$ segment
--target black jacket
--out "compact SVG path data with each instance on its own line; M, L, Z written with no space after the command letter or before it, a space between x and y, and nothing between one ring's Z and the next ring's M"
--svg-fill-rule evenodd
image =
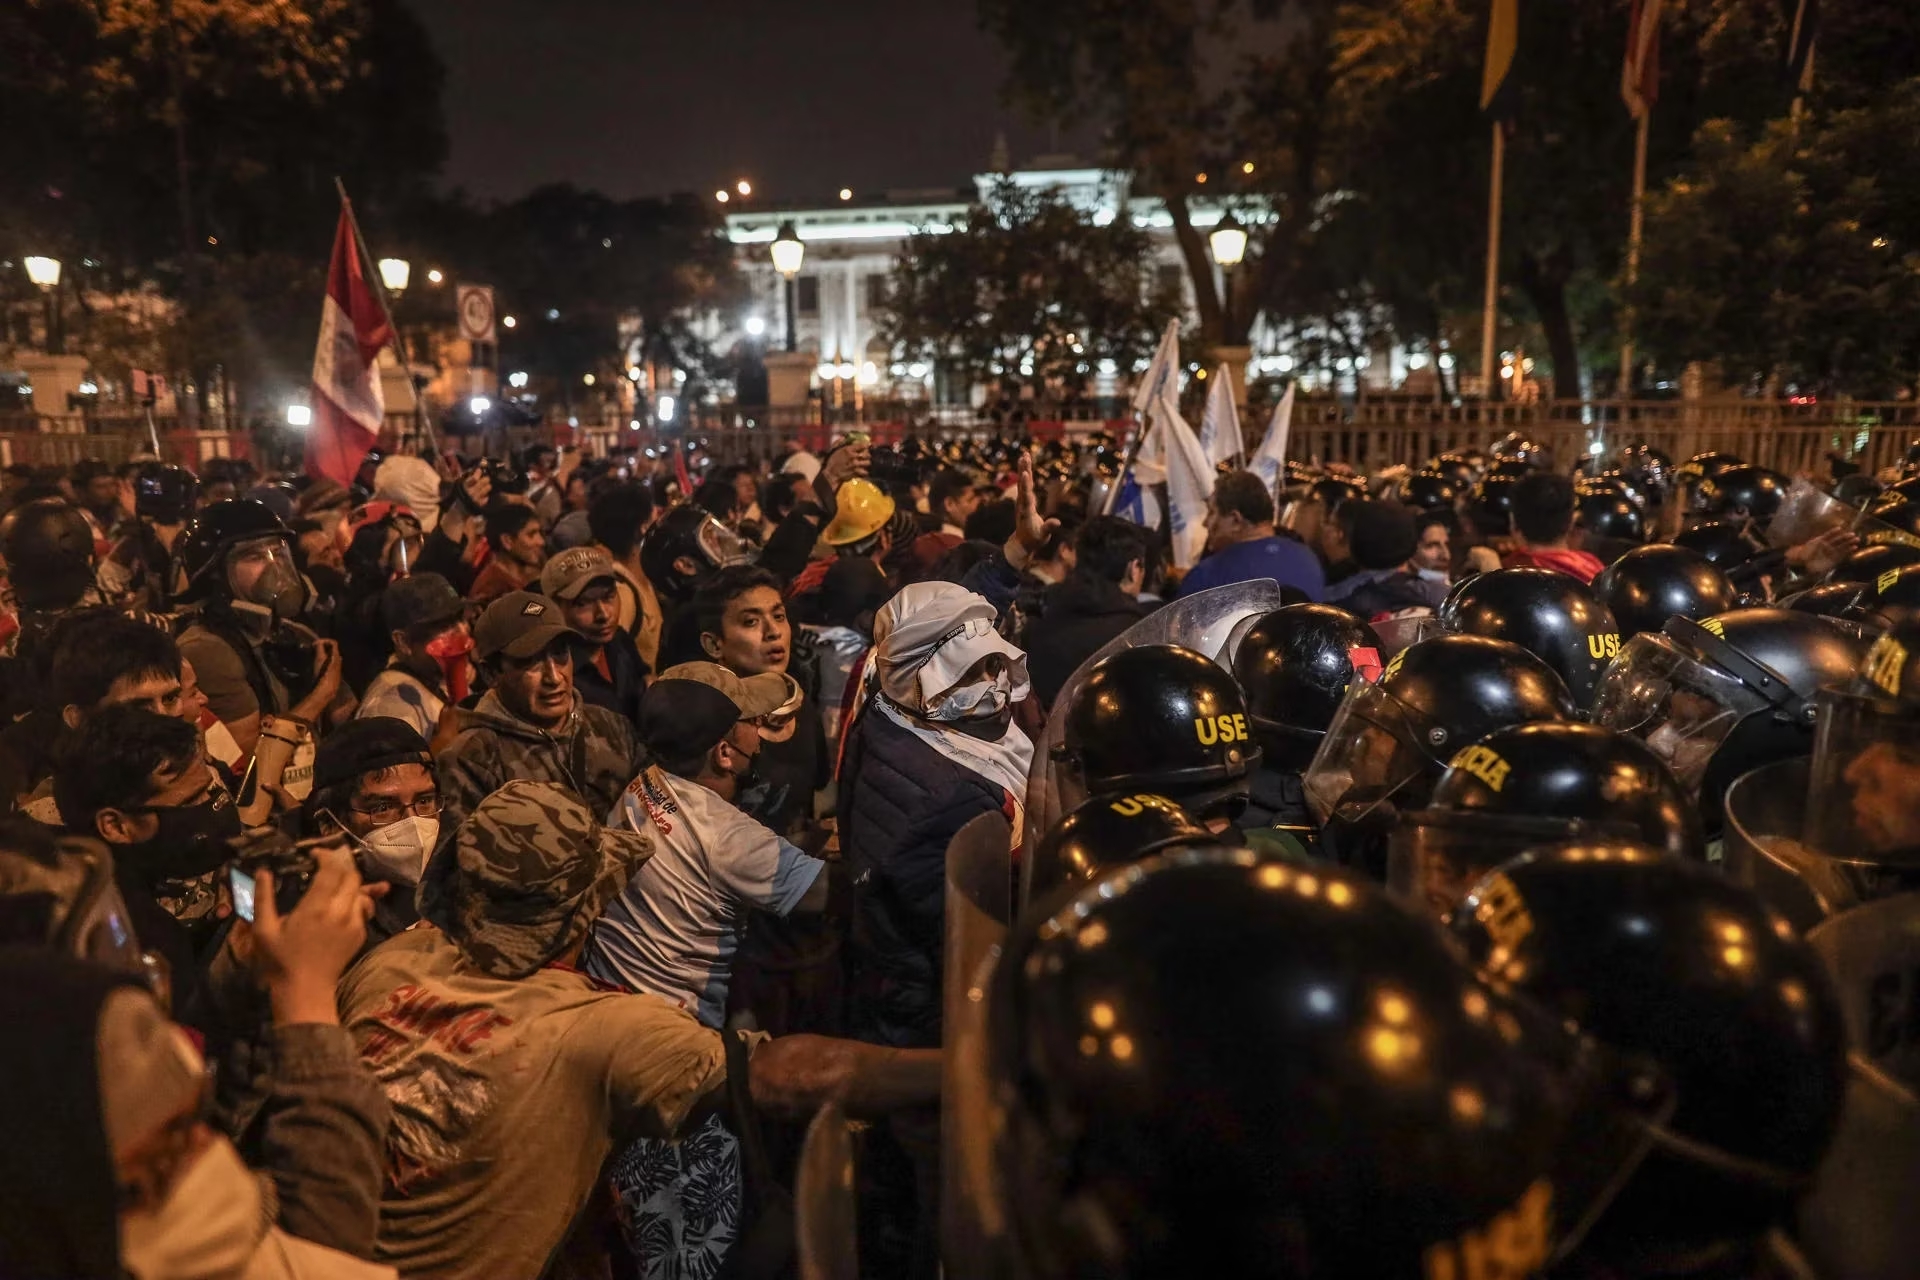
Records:
M1074 573L1045 593L1041 614L1030 621L1027 631L1028 668L1038 695L1049 708L1066 681L1083 661L1146 615L1148 608L1125 594L1113 583Z
M611 680L602 674L595 660L596 646L577 642L573 645L575 687L588 703L606 708L631 723L637 723L638 708L648 672L647 664L639 655L632 635L624 629L616 629L613 639L603 646Z

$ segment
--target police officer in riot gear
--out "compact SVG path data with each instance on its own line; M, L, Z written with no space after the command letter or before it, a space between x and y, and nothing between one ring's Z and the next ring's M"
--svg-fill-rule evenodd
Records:
M1652 750L1632 736L1580 722L1547 722L1502 729L1459 751L1435 787L1429 807L1403 815L1393 834L1388 881L1404 895L1444 917L1481 876L1500 863L1529 849L1599 841L1637 842L1676 859L1704 860L1705 844L1694 800Z
M1596 599L1592 590L1571 576L1550 569L1519 567L1498 569L1466 579L1453 588L1439 610L1440 622L1449 633L1481 636L1513 642L1542 660L1562 677L1579 708L1589 707L1599 676L1620 647L1619 629L1611 613Z
M1460 749L1499 729L1523 723L1572 719L1578 712L1562 678L1541 659L1509 642L1467 635L1445 635L1418 642L1391 660L1377 684L1356 680L1347 693L1303 779L1309 807L1321 825L1321 850L1340 862L1383 878L1386 868L1386 839L1399 811L1424 807L1434 784Z
M1536 1274L1568 1251L1645 1152L1670 1101L1658 1076L1569 1037L1551 1021L1517 1015L1502 994L1477 982L1438 933L1365 880L1340 870L1295 868L1234 847L1180 848L1109 873L1062 904L1017 926L988 983L983 1063L997 1115L960 1133L993 1143L991 1191L1014 1258L980 1265L976 1273L1040 1278L1098 1276L1423 1277Z
M1837 1130L1848 1073L1845 1028L1833 985L1817 956L1748 890L1705 866L1682 862L1641 847L1600 845L1535 852L1507 863L1480 883L1451 918L1451 930L1486 976L1551 1018L1563 1018L1612 1049L1650 1059L1673 1080L1677 1104L1647 1157L1590 1231L1580 1251L1611 1274L1630 1277L1687 1275L1752 1276L1758 1268L1765 1234L1788 1223Z
M1377 640L1371 629L1348 612L1325 604L1289 605L1258 618L1241 637L1233 658L1233 674L1245 695L1249 718L1263 758L1252 778L1250 802L1240 824L1244 831L1275 830L1298 844L1297 853L1311 850L1317 825L1307 804L1300 774L1311 761L1354 678L1375 679L1381 667Z
M1031 855L1033 862L1029 901L1039 903L1064 886L1088 883L1105 871L1175 846L1214 843L1217 838L1172 800L1147 792L1090 797L1047 833Z
M1711 520L1750 521L1756 529L1763 530L1778 510L1791 482L1789 478L1767 468L1755 466L1739 466L1725 469L1702 478L1698 491L1698 513Z
M296 565L291 532L265 504L249 499L227 499L207 506L178 542L175 600L198 607L191 624L180 638L181 654L191 662L213 713L227 726L244 753L252 750L266 716L285 716L315 724L330 712L340 688L341 672L337 644L321 639L299 621L308 602L308 588Z
M1861 546L1849 554L1826 575L1826 582L1850 582L1873 583L1888 571L1920 563L1920 546L1897 543L1871 543Z
M1210 829L1220 830L1239 819L1247 804L1252 774L1262 760L1241 690L1227 671L1198 652L1175 645L1144 645L1120 651L1097 663L1068 705L1060 757L1082 796L1104 796L1143 791L1170 797Z
M1672 615L1698 619L1734 609L1738 594L1728 578L1697 552L1668 544L1655 544L1627 552L1593 580L1592 590L1618 623L1623 642L1642 632L1658 632Z
M655 590L663 612L659 666L663 669L679 662L706 659L699 642L697 621L689 605L698 586L720 568L753 560L754 552L739 536L697 505L686 503L669 510L645 535L639 550L641 567Z
M1805 754L1812 748L1818 690L1850 681L1867 648L1859 636L1816 615L1779 609L1746 609L1694 621L1674 616L1660 632L1633 637L1603 677L1593 705L1592 722L1645 739L1697 799L1709 839L1720 833L1726 789L1739 775L1769 762Z

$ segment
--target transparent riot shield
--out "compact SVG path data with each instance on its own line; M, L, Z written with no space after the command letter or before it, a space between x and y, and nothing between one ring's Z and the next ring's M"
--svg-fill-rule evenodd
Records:
M994 1106L984 1062L986 984L1012 918L1011 825L999 814L984 814L966 823L948 847L943 968L943 1081L941 1107L941 1243L948 1278L1002 1275L990 1266L1005 1232L992 1177Z
M795 1185L796 1239L800 1280L857 1280L859 1274L856 1220L856 1188L852 1131L845 1115L837 1103L826 1103L809 1124L799 1161Z
M1837 818L1831 827L1816 826L1814 821L1848 796L1858 806L1860 788L1885 784L1872 773L1873 758L1863 752L1846 757L1857 784L1834 796L1824 795L1838 784L1815 771L1820 756L1776 762L1741 776L1727 791L1723 868L1729 876L1751 887L1798 930L1805 933L1824 920L1865 903L1920 889L1920 869L1904 849L1895 859L1869 841L1835 838L1833 833L1849 829ZM1870 816L1876 811L1868 804L1859 811ZM1879 831L1885 825L1862 828Z
M1913 1193L1920 1184L1920 1104L1911 1092L1856 1056L1837 1132L1810 1191L1800 1205L1795 1236L1820 1280L1874 1280L1911 1273L1920 1257L1920 1215L1913 1212Z
M1770 547L1783 548L1798 545L1826 532L1852 525L1859 514L1854 508L1831 497L1804 478L1795 480L1784 495L1780 506L1769 523L1765 537Z
M1209 589L1163 606L1108 643L1080 665L1066 681L1050 709L1046 731L1036 746L1030 773L1023 845L1036 848L1040 837L1084 797L1065 775L1056 755L1064 740L1066 711L1098 662L1116 652L1141 645L1174 644L1191 648L1226 666L1232 655L1221 656L1240 621L1281 608L1285 602L1279 585L1268 578Z
M1806 938L1833 976L1854 1049L1909 1090L1920 1089L1920 970L1920 893L1907 892L1844 911L1809 931Z

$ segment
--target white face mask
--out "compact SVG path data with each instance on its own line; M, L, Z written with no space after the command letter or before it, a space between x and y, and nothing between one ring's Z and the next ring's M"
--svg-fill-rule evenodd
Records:
M954 721L991 718L1000 714L1015 700L1011 672L1003 672L990 681L963 686L947 691L927 712L927 718L937 721Z
M258 1179L242 1162L230 1141L220 1136L179 1176L165 1202L154 1211L124 1213L119 1220L120 1250L124 1269L137 1280L168 1280L183 1276L213 1278L242 1275L267 1229Z
M373 830L359 841L377 878L404 885L417 885L438 840L440 820L410 814L400 820Z
M1437 582L1444 584L1450 582L1450 576L1446 570L1422 568L1418 568L1416 572L1418 577L1423 580Z

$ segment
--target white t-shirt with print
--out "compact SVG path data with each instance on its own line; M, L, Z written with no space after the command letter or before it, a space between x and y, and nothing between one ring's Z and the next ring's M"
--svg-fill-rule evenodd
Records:
M593 928L585 954L585 967L590 976L631 990L661 996L694 1013L702 1024L717 1029L723 1025L732 962L752 909L785 916L801 901L825 866L704 786L650 767L630 784L606 822L653 835L655 851Z

